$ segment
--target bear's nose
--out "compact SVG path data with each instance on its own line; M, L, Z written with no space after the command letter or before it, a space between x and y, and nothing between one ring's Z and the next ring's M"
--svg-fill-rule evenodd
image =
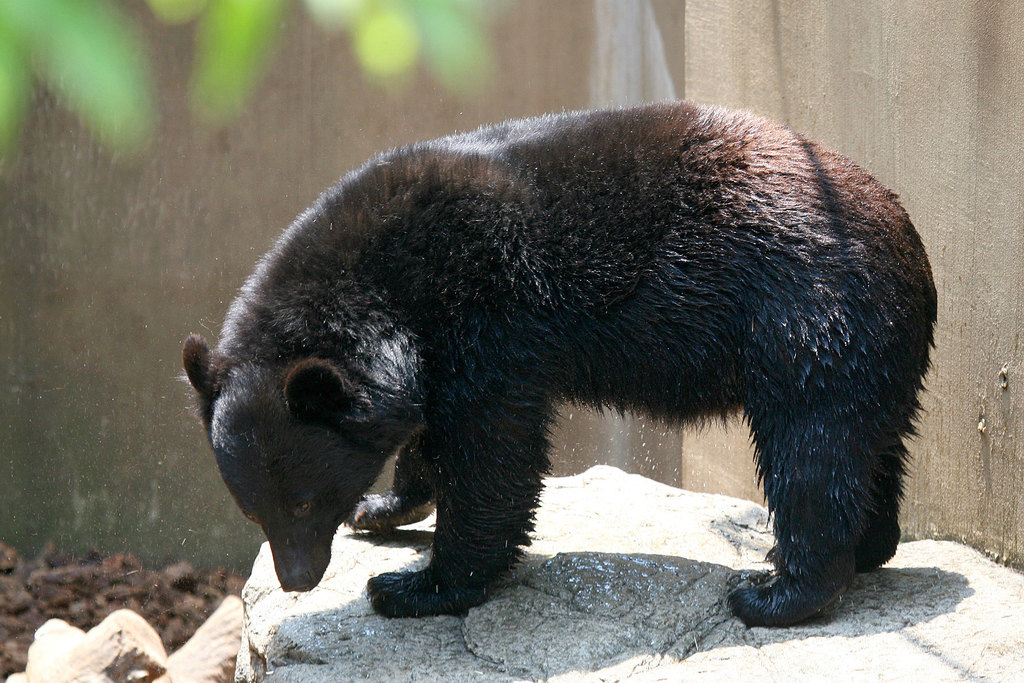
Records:
M310 590L316 586L318 582L311 567L304 569L300 567L284 572L279 572L278 576L282 589L287 592L304 592Z
M297 548L289 544L278 544L276 547L272 541L271 548L274 559L275 570L282 588L285 592L303 592L314 588L319 582L326 568L326 559L319 558L316 552L303 548Z

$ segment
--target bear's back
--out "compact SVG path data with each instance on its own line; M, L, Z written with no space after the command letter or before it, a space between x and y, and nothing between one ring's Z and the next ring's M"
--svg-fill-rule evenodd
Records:
M569 113L510 121L385 152L366 163L320 197L279 242L248 290L267 302L294 300L299 288L310 298L299 302L308 329L341 306L397 308L420 332L446 325L474 310L529 324L560 310L569 321L604 313L652 283L669 287L674 306L700 308L714 305L730 314L725 323L737 328L781 308L800 316L795 300L804 296L807 310L831 307L851 281L878 290L872 298L922 301L935 294L921 243L894 195L850 161L774 123L746 113L682 103L666 103L618 110ZM885 277L865 278L867 266L882 270ZM769 290L776 301L759 301ZM901 288L918 293L906 298Z

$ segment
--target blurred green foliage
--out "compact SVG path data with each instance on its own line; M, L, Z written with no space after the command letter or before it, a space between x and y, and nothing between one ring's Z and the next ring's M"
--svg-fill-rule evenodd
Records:
M122 12L107 2L84 0L0 0L0 137L0 142L6 150L13 146L30 102L33 82L36 77L53 90L107 143L118 148L135 148L142 144L151 130L155 116L150 75L138 34Z
M272 47L271 43L277 33L286 0L212 0L200 19L197 33L196 60L192 86L193 107L209 118L219 121L234 114L241 106L261 72Z
M368 79L385 85L403 81L422 62L447 89L465 94L479 86L494 67L485 26L506 4L505 0L145 0L153 14L165 24L195 24L196 48L190 87L192 109L201 119L220 125L238 113L262 75L280 33L285 14L297 2L326 30L347 32L355 56ZM143 148L156 123L152 71L142 34L121 7L110 0L0 0L0 153L13 149L31 102L33 89L39 83L54 92L104 143L114 149L128 152Z

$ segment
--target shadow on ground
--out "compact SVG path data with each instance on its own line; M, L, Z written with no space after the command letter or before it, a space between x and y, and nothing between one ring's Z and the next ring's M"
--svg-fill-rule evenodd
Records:
M586 678L586 674L623 668L622 675L705 651L757 632L757 645L831 636L849 638L896 631L949 614L974 592L963 575L926 567L883 569L857 578L851 591L824 615L789 629L746 629L729 614L723 598L745 574L723 565L664 555L581 552L544 557L531 555L496 589L488 602L463 616L389 620L371 613L364 594L331 610L293 616L282 622L268 649L270 668L348 662L348 675L380 680L413 679L428 672L485 680L546 679L572 673ZM371 540L379 545L410 544L426 550L432 534L422 531L403 531L386 540ZM408 569L422 567L427 558L422 554Z

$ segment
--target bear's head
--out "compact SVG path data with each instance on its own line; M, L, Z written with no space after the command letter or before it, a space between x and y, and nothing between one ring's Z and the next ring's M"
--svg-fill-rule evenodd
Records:
M403 445L419 427L415 405L405 405L399 397L378 391L370 378L321 358L307 358L272 367L230 359L210 349L203 337L192 335L184 342L183 359L187 377L199 396L199 413L208 434L222 478L245 516L260 525L270 544L278 578L285 591L306 591L318 585L329 563L332 540L338 525L350 516L362 496L377 479L387 458Z

